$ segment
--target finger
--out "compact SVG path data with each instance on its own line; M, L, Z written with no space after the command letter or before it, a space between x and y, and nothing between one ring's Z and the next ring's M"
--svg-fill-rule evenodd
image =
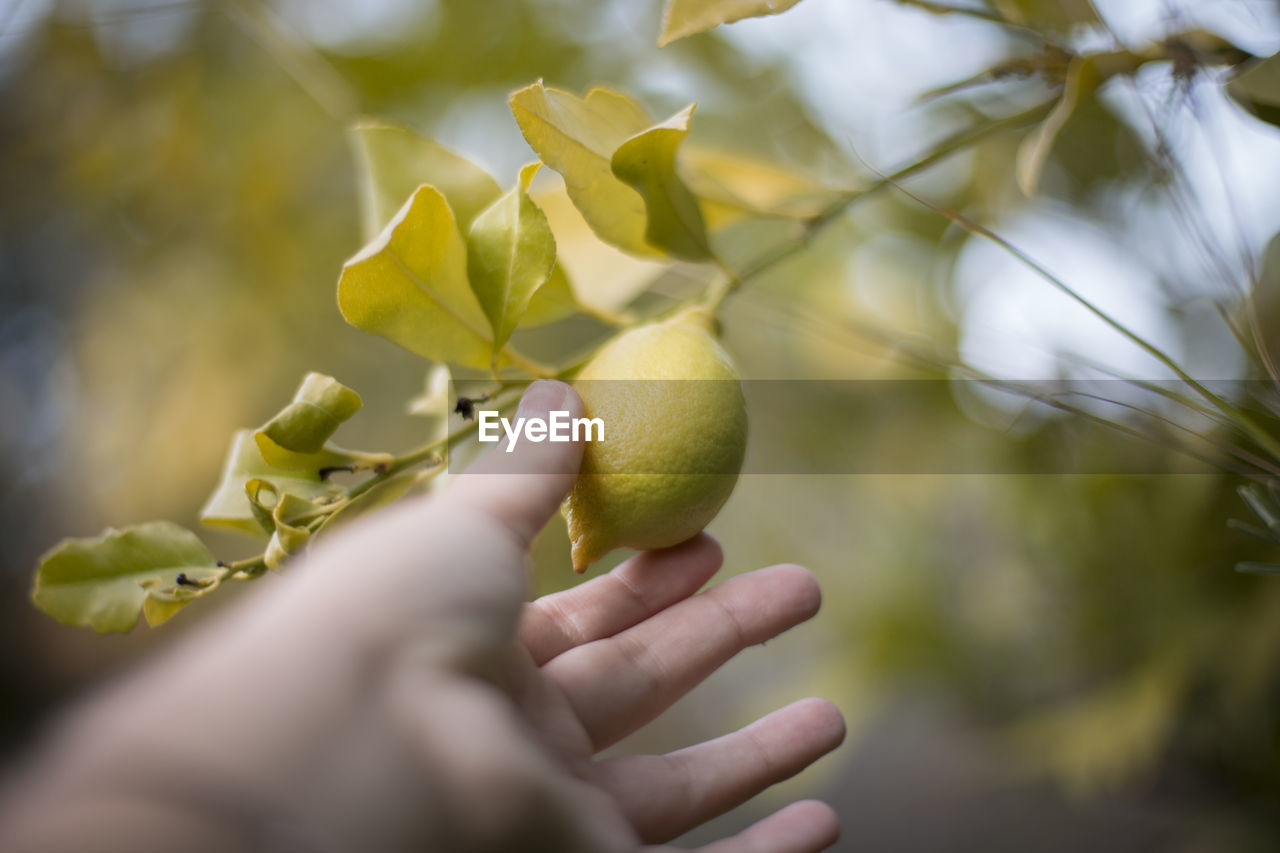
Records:
M844 739L845 725L838 708L824 699L806 699L774 712L731 734L665 755L625 756L597 763L597 782L612 794L644 842L665 842L735 807L770 786L791 777L837 747Z
M571 649L546 664L542 671L560 685L598 750L613 743L648 722L744 648L765 641L815 615L820 604L821 592L811 572L798 566L780 565L732 578L703 593L683 601L614 636Z
M767 817L735 836L698 848L696 853L815 853L829 848L839 840L840 832L839 820L834 810L824 802L810 800L794 803ZM674 847L646 848L649 853L680 853Z
M705 533L669 549L644 552L628 560L609 573L563 592L543 597L525 607L519 635L539 666L571 648L618 633L694 594L722 565L723 555L718 543Z
M521 435L512 446L503 441L457 478L445 494L450 507L477 514L496 523L498 529L510 532L521 547L526 547L557 510L572 486L581 461L582 445L580 441L537 441ZM544 380L532 383L523 396L513 419L548 418L552 412L564 412L569 419L584 415L581 400L569 386L561 382Z
M572 484L581 458L581 443L518 440L509 454L505 444L499 444L446 489L426 500L406 501L336 534L313 555L313 568L300 583L306 591L288 596L300 620L325 629L338 643L351 647L418 642L426 638L437 644L441 659L461 663L490 662L513 638L526 597L526 576L522 569L529 541L552 516ZM526 390L515 417L547 417L551 411L567 411L572 418L582 414L581 401L568 385L557 382L535 382Z

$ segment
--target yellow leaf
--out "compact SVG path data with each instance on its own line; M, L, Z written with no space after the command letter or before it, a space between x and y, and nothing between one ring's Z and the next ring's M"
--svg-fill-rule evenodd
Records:
M567 274L566 288L572 281L572 294L584 305L601 312L610 313L622 310L667 268L667 264L656 260L642 259L618 250L597 237L569 197L562 184L535 192L534 200L547 216L556 242L559 267ZM530 310L532 314L541 293L556 285L554 270L553 279L536 293Z
M563 176L569 196L600 239L634 255L650 257L658 254L645 238L647 220L644 200L638 192L613 175L612 156L627 139L648 129L652 122L641 107L623 94L596 87L581 99L570 93L543 85L540 81L512 94L510 101L512 112L527 142L543 162Z
M658 42L661 47L673 41L711 29L723 23L730 23L747 18L774 15L785 11L796 5L801 0L669 0L666 9L663 32Z
M433 187L423 185L409 199L380 235L344 265L338 288L338 305L345 319L357 328L382 336L425 358L475 367L488 367L492 350L489 323L467 280L466 250L453 215L443 195Z

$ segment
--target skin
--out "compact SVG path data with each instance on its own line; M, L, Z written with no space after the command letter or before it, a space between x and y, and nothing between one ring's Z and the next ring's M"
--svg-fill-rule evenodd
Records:
M664 755L596 758L598 752L649 722L743 648L775 636L815 614L821 594L811 573L788 564L741 575L697 593L722 564L719 546L705 534L665 551L641 553L607 575L525 605L527 548L572 486L581 445L523 442L512 453L492 452L436 497L403 503L337 535L252 598L71 712L15 774L0 818L0 849L18 851L318 851L663 851L669 841L807 766L842 742L845 726L835 706L816 698L793 703L734 733ZM839 833L836 816L825 803L794 803L733 837L699 848L706 853L807 853L833 845ZM543 416L553 408L582 414L578 397L562 383L538 382L526 392L519 414Z

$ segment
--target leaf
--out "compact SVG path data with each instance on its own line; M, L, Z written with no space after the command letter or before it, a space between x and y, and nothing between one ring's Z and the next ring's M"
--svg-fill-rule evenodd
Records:
M645 241L646 219L644 199L633 189L614 176L611 163L614 153L627 139L647 129L652 122L643 109L627 96L604 88L592 88L582 100L567 91L546 87L539 81L511 95L510 106L524 137L543 163L563 176L569 197L601 240L637 256L652 257L658 253Z
M689 123L696 105L691 104L666 121L631 138L620 146L612 158L612 168L614 175L636 189L645 200L647 219L645 236L648 242L675 257L691 261L702 261L710 257L705 224L696 199L678 174L676 159L680 145L688 135Z
M451 373L446 365L433 365L428 371L424 384L424 392L408 401L407 410L408 414L443 419L447 419L450 408L450 393Z
M349 463L351 455L338 451L326 451L325 444L339 426L361 408L362 402L358 394L331 377L312 372L305 377L292 402L254 434L263 459L271 466L291 470L306 470L340 466Z
M519 323L520 328L529 328L544 325L569 317L581 309L562 265L558 262L553 266L550 276L544 284L535 291L524 314Z
M706 31L724 23L730 23L747 18L767 16L781 13L795 6L801 0L668 0L664 18L663 31L658 42L659 46L664 46L676 40Z
M288 556L302 550L310 539L311 533L308 524L319 518L320 508L316 503L294 495L288 494L280 496L272 511L273 531L264 555L264 562L269 569L278 570Z
M810 176L773 163L725 151L697 146L689 142L682 150L683 171L688 187L700 199L703 216L709 228L716 230L750 217L809 219L821 215L842 194Z
M1018 150L1016 164L1018 185L1027 196L1034 196L1051 150L1059 134L1085 98L1090 98L1102 81L1092 57L1076 57L1069 65L1062 93L1054 109L1021 143Z
M179 573L199 579L215 579L220 571L212 554L194 534L174 524L164 521L147 523L120 530L109 529L98 537L65 540L42 557L36 575L31 598L41 610L64 624L90 627L99 632L128 631L135 625L151 588L158 591L175 588ZM209 588L188 591L186 598L211 590L217 580L211 580ZM171 603L185 602L185 598L171 597ZM156 606L152 611L177 611ZM173 614L154 613L166 619Z
M528 196L529 184L542 164L536 162L522 167L516 187L476 217L467 236L468 271L472 287L491 325L495 350L501 350L528 308L532 296L548 279L555 263L555 241L545 214Z
M219 483L200 513L201 521L207 524L228 527L259 535L271 532L257 519L246 490L246 483L257 479L271 484L278 494L294 494L307 499L313 499L339 492L338 486L323 481L316 470L286 471L271 466L262 458L253 430L238 430L233 437Z
M1276 126L1280 126L1280 52L1272 56L1250 64L1240 73L1234 76L1226 85L1227 93L1242 106L1261 120Z
M558 286L570 290L575 300L591 309L605 313L620 311L629 304L667 269L667 263L651 258L642 258L626 253L599 239L568 195L562 183L553 189L539 190L534 196L536 202L546 215L551 226L557 244L557 265L567 277L561 286L554 278L536 292L530 307L530 316L541 311L540 300L552 298ZM527 314L524 325L533 325Z
M346 320L363 331L378 334L425 358L483 368L490 366L492 346L487 319L467 280L466 249L447 201L436 188L423 185L413 194L382 232L344 266L338 286L338 307Z
M363 234L366 242L377 236L419 186L426 184L436 187L444 196L462 228L467 227L477 214L502 195L498 182L480 167L436 142L404 127L381 122L365 121L352 127L350 133L359 172Z

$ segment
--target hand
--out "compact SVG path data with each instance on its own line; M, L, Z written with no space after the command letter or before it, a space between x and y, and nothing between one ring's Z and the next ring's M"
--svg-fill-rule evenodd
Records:
M638 851L671 839L799 771L839 744L845 731L838 711L823 699L797 702L735 733L666 755L594 759L596 753L647 723L744 647L765 641L816 613L820 593L811 574L795 566L778 566L734 578L695 595L722 562L716 542L704 535L673 549L640 554L607 575L524 606L526 548L572 486L582 451L579 445L521 442L514 453L494 451L435 498L400 505L338 535L248 604L175 646L161 659L72 715L19 781L23 793L10 799L8 849L72 850L491 851ZM835 816L824 803L795 803L734 837L703 848L708 853L802 853L830 846L839 834ZM566 409L581 415L581 403L566 385L540 381L521 400L522 416Z

